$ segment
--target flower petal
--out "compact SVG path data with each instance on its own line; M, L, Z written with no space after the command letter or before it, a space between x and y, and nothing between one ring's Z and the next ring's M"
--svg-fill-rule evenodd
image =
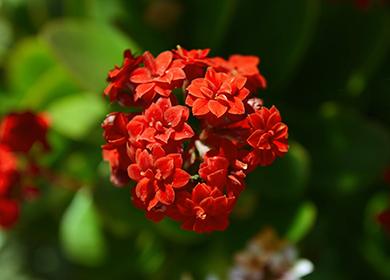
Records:
M219 118L225 114L228 108L224 105L223 105L219 102L214 100L210 100L208 103L208 108L212 114L213 113L217 118Z
M190 179L190 174L189 174L185 171L179 168L176 168L174 172L173 177L172 186L175 188L180 188L186 185Z

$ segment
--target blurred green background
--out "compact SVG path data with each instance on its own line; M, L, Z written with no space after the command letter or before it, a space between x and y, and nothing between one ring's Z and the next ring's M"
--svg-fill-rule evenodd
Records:
M179 279L184 275L192 275L193 279L205 279L206 275L215 275L224 280L236 252L244 247L248 240L266 225L272 226L284 237L297 245L301 255L314 263L315 271L304 279L322 280L353 279L390 279L390 239L376 223L375 216L389 204L389 186L384 182L383 175L390 164L390 9L374 1L368 9L359 9L353 1L299 0L129 0L0 0L0 113L29 109L48 112L54 125L49 137L54 151L42 162L64 176L46 185L40 198L24 205L22 220L11 232L0 232L0 279ZM123 49L129 48L138 53L148 49L155 54L174 47L178 44L186 48L211 48L213 56L226 56L236 53L257 55L261 57L260 69L268 81L268 90L259 93L267 105L276 104L290 130L290 152L271 167L260 168L247 179L248 187L242 194L232 216L230 227L224 232L202 235L182 231L176 223L167 220L155 225L131 204L129 188L117 189L109 181L109 168L101 159L102 132L100 126L105 114L119 109L102 98L107 72L116 64L121 65ZM66 178L76 181L76 188Z

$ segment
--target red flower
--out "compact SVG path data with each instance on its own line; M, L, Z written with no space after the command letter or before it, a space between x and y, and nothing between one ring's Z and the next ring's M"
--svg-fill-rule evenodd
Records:
M106 118L102 124L103 131L104 129L103 135L107 143L102 147L106 149L121 147L127 143L129 137L127 129L127 125L131 116L123 113L119 113L115 112L116 113L110 113Z
M112 113L107 116L102 125L102 127L104 130L103 134L105 139L107 143L102 146L103 150L103 159L109 162L111 170L111 179L112 183L118 186L123 186L129 183L130 179L127 174L127 169L129 165L132 161L127 152L128 148L128 139L127 124L130 117L131 119L131 115L120 113Z
M269 109L263 107L258 111L248 116L249 124L251 128L251 133L246 142L255 150L248 156L253 165L259 165L263 166L271 164L277 156L283 156L288 150L288 126L281 122L281 117L279 112L274 105Z
M130 165L128 169L128 174L131 179L138 182L135 191L137 197L143 202L147 204L147 210L150 210L160 203L167 205L171 205L175 199L175 190L184 187L190 179L190 175L186 171L182 170L182 158L180 154L171 154L165 155L165 151L157 146L153 150L152 154L145 150L141 151L139 148L136 153L136 163Z
M386 209L386 210L379 214L377 218L379 222L388 233L390 234L390 209Z
M266 81L264 77L260 73L258 67L260 60L257 56L230 55L228 62L222 58L218 57L211 59L211 65L219 71L223 71L233 73L233 75L239 75L243 76L247 78L247 82L245 86L247 88L252 92L258 89L258 88L262 89L266 88Z
M103 159L110 164L111 175L110 179L113 184L120 187L125 185L129 183L130 179L128 176L127 171L128 166L132 163L126 152L126 147L120 147L122 148L110 149L103 149Z
M154 58L150 52L145 52L143 56L144 58L144 67L140 67L133 71L130 77L130 81L137 84L135 98L135 100L142 99L148 103L152 102L156 94L156 93L164 97L168 97L173 89L179 86L178 82L182 81L186 78L183 69L184 65L178 60L173 60L173 55L171 51L166 51Z
M199 171L200 176L209 186L216 187L222 192L226 192L229 197L237 197L245 187L244 180L246 176L247 164L241 161L239 152L232 142L226 139L217 137L212 141L218 142L218 147L211 150L206 153L203 163L200 164Z
M5 117L0 125L0 144L3 144L7 146L13 151L17 152L28 153L34 144L39 143L47 150L49 149L49 145L47 141L47 134L49 123L47 119L44 115L40 114L35 114L31 112L23 112L21 113L11 113Z
M217 118L221 118L227 114L236 115L240 115L245 113L244 101L250 93L248 89L244 88L246 79L238 76L234 77L224 73L217 73L214 69L209 68L206 73L205 78L200 78L193 80L189 87L187 87L188 94L185 102L187 105L192 107L192 111L195 116L206 117L206 116L210 117L210 113Z
M172 107L170 100L166 98L161 98L155 103L151 104L151 106L145 110L144 115L135 116L128 124L127 126L132 142L138 143L141 141L145 141L150 144L149 147L156 143L164 145L168 143L170 140L178 142L189 139L194 135L192 128L186 122L189 116L189 109L180 105Z
M179 192L176 205L182 222L182 228L188 230L192 230L198 233L210 232L215 230L219 230L221 231L226 229L228 225L228 217L232 209L234 202L234 198L229 198L222 194L218 188L213 188L203 183L199 183L192 191L192 194L185 192Z
M142 56L136 57L133 56L130 50L125 50L124 55L124 59L122 67L115 66L115 68L109 72L107 80L109 84L104 91L104 95L109 96L110 102L117 101L122 105L125 106L131 106L135 105L133 92L134 88L134 85L130 83L129 79L131 72L139 66L142 61L143 57Z
M185 66L183 69L186 75L187 80L191 81L196 78L204 76L205 68L209 63L209 59L207 57L209 53L210 49L201 49L187 50L181 47L182 46L177 46L177 50L173 50L174 57L181 60Z
M6 229L8 229L12 227L17 221L19 217L19 206L18 202L15 201L10 199L0 198L0 227Z
M7 194L12 186L15 182L18 173L17 170L17 159L12 153L6 146L0 145L0 197L3 196L7 195Z

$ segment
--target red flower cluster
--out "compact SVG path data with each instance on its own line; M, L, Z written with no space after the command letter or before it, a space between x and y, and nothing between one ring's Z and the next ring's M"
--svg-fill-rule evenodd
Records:
M177 50L163 52L155 58L148 51L137 57L125 50L123 66L117 67L109 73L108 80L109 84L105 91L111 102L115 102L139 112L130 114L119 112L110 113L102 124L106 144L102 146L104 159L110 163L111 171L111 180L115 185L123 186L133 181L137 183L132 192L134 205L145 211L148 218L158 221L167 216L181 223L183 229L196 231L200 233L227 229L229 216L237 199L244 188L246 175L257 167L270 165L276 158L284 155L288 150L288 128L282 121L279 111L273 106L269 109L263 106L262 100L256 97L256 91L266 88L266 81L258 70L259 58L254 56L233 55L228 60L218 57L208 57L209 50L186 50L178 46Z
M37 189L32 186L33 179L39 171L39 167L35 163L34 158L31 151L37 144L45 150L49 149L46 137L49 125L46 117L29 112L24 112L20 113L11 113L4 117L0 124L0 227L7 229L12 227L18 221L20 204L22 200L31 198L31 196L37 193Z

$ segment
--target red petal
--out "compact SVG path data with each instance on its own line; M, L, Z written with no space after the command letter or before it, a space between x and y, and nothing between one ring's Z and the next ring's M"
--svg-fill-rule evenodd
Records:
M264 133L259 130L257 130L251 134L247 140L248 144L250 144L252 147L257 148L260 142L260 139L261 137Z
M156 168L160 170L163 177L165 179L171 175L172 175L174 168L174 162L172 158L168 157L163 157L158 159L157 159L155 163Z
M190 175L185 171L179 168L176 168L174 173L173 175L173 179L172 186L175 188L180 188L186 185L190 179Z
M194 132L191 127L191 126L186 123L184 123L181 131L176 131L175 134L174 138L176 141L180 141L180 140L192 138L194 136Z
M218 118L225 114L228 108L220 103L220 102L214 100L210 100L208 103L208 108L210 111L212 113Z
M153 162L153 160L151 156L148 152L149 151L145 150L138 154L137 158L137 162L141 170L145 171L150 168Z
M150 142L154 142L155 140L155 135L156 131L153 127L149 127L145 129L139 137L140 140L144 140Z
M181 68L176 67L174 68L169 69L166 73L173 76L172 77L171 79L173 80L173 81L185 79L186 77L186 76L184 72Z
M146 111L145 113L145 117L147 122L151 122L153 123L157 121L161 121L163 116L163 113L160 107L156 104L152 104Z
M128 175L132 180L137 181L142 180L140 179L145 178L141 175L141 171L142 171L138 165L136 164L130 164L128 168Z
M229 103L230 107L229 112L231 114L239 115L245 113L245 109L243 104L240 98L234 97L234 100L230 102Z
M192 199L195 203L196 204L200 204L201 201L207 197L211 196L210 195L210 187L205 184L201 183L198 183L193 190L192 195Z
M142 178L138 183L135 191L136 195L141 201L145 202L148 197L150 194L150 188L149 184L150 180L147 178Z
M186 107L182 106L175 106L168 109L164 112L164 118L169 125L173 127L176 127L181 121L184 110L188 110Z
M144 124L138 121L135 121L133 120L128 123L127 128L128 131L130 136L133 137L139 136L142 133L144 129Z
M175 194L174 190L171 185L165 185L164 188L161 188L157 191L156 196L160 202L164 204L169 205L173 203L175 199Z
M172 55L171 51L165 51L158 55L154 61L156 66L156 71L160 76L164 74L164 73L172 62L173 55Z
M145 68L138 68L132 72L130 79L131 82L139 84L142 84L151 82L152 80L149 70Z
M144 84L141 84L136 87L136 91L135 98L136 100L143 97L143 96L151 91L152 91L155 86L155 83L148 83Z
M210 112L208 106L208 101L204 99L199 98L193 103L192 110L194 115L199 116L204 115Z

